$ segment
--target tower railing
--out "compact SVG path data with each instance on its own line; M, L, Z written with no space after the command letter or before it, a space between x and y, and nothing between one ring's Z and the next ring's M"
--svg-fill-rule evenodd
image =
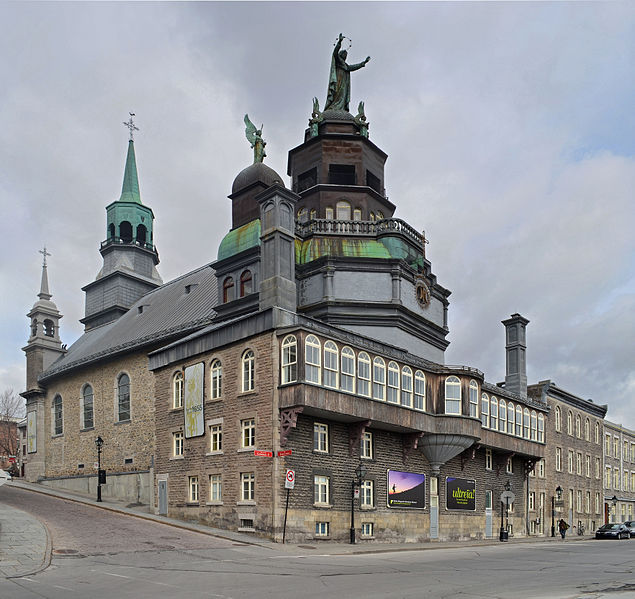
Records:
M333 235L375 237L389 233L395 233L403 235L415 244L422 245L422 235L406 222L400 219L385 219L377 221L366 221L327 219L313 219L306 222L296 222L296 234L300 237L305 238L314 235Z
M154 245L149 242L144 242L134 239L126 239L119 237L110 237L101 243L99 248L103 248L109 245L130 245L143 248L151 251L155 251Z

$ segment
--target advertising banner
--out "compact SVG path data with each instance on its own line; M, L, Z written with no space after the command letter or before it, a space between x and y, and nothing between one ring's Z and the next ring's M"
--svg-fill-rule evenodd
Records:
M204 362L187 367L185 370L184 401L185 437L188 438L204 435L203 389L204 373Z
M473 511L476 509L475 502L475 480L446 477L446 508L449 510L469 510Z
M37 415L35 411L29 411L27 417L27 453L35 453L37 450L37 445L36 441L37 435Z
M425 474L387 470L387 485L388 489L387 500L387 507L394 508L421 509L425 508Z

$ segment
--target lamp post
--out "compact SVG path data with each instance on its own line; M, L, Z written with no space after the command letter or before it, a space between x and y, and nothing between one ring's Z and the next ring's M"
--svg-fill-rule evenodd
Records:
M617 515L616 508L618 501L617 497L614 495L611 500L611 501L613 508L613 520L614 522L618 519L616 517Z
M350 537L350 544L356 544L355 533L354 511L355 509L355 493L356 487L360 487L367 473L367 468L361 461L355 471L355 477L352 481L351 492L351 514Z
M501 495L501 515L499 536L499 540L502 542L508 540L508 516L509 496L511 489L511 484L508 479L504 486L504 491ZM505 500L505 514L507 518L507 526L504 525L503 502L503 496Z
M104 441L99 435L95 440L95 444L97 449L98 465L97 491L97 502L102 502L101 493L101 482L102 478L101 469L101 454L102 448Z
M551 537L555 537L555 498L556 494L559 502L561 499L562 493L562 489L559 485L555 490L555 495L552 495L552 508L551 513L552 511Z

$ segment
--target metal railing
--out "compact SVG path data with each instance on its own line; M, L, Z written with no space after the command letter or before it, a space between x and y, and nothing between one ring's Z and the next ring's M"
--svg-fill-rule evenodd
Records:
M296 234L301 237L306 237L317 234L375 237L382 234L395 233L403 235L419 246L423 243L422 235L411 226L401 219L386 219L375 221L336 220L328 219L313 219L309 221L296 223Z

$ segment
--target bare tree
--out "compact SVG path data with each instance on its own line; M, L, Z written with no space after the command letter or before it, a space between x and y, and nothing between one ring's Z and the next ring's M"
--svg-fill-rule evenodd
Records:
M0 393L0 456L12 456L16 455L17 449L17 421L24 416L24 402L23 398L16 394L12 388L8 388Z

